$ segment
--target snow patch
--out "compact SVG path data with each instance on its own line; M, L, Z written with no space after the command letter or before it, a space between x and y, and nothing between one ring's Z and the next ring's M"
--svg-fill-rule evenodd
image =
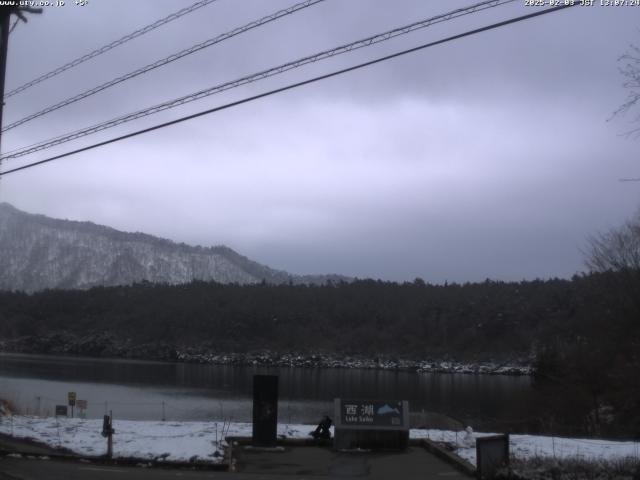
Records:
M115 419L114 456L122 458L136 458L142 461L164 461L222 463L225 444L224 438L231 436L252 436L252 423L136 421ZM13 416L13 422L0 421L0 433L22 438L29 438L55 448L63 446L82 456L101 456L106 453L107 441L101 434L102 419L56 418L45 418L29 416ZM640 458L640 443L631 441L616 441L510 434L510 452L517 458L553 457L558 458L581 458L587 460L613 460L627 457ZM463 431L410 429L410 439L427 439L452 446L457 455L475 465L476 451L468 435L473 435L473 439L495 434ZM309 437L312 426L299 424L278 424L278 437L300 439Z

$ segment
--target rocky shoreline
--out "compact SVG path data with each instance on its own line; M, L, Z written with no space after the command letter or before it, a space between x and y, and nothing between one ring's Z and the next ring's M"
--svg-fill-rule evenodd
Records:
M282 353L263 351L244 353L196 353L178 352L178 361L219 365L246 365L301 368L335 368L392 370L413 371L419 373L454 373L477 374L514 375L533 375L533 370L530 365L522 363L505 363L487 362L479 363L433 360L391 359L372 358L357 356L343 356L327 353Z
M7 340L0 340L0 352L7 353L66 355L100 358L119 358L219 365L303 368L328 368L392 370L409 371L419 373L435 373L485 375L533 375L532 359L515 358L508 361L469 361L465 362L448 359L415 359L399 358L387 355L375 358L358 355L344 355L328 352L276 352L268 350L229 353L218 351L210 346L184 347L158 342L142 344L135 343L130 340L121 340L110 334L104 333L80 337L67 333L56 333L43 336L30 336Z

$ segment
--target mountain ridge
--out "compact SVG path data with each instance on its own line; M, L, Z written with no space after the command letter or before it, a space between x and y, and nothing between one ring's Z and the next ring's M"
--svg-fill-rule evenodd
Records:
M126 232L88 221L63 220L25 212L3 201L0 205L0 289L32 292L52 288L83 289L99 286L124 285L144 281L158 283L179 284L197 280L244 284L264 282L275 284L290 282L316 284L332 281L350 281L350 278L338 275L296 275L258 263L224 245L208 246L193 246L140 232Z

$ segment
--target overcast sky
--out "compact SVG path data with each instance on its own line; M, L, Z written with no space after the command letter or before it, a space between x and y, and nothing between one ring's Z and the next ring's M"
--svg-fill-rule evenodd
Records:
M569 9L417 52L403 57L4 177L0 182L0 199L28 212L104 224L124 231L140 231L182 242L207 246L224 244L261 263L295 273L331 273L403 281L420 276L430 283L568 277L585 269L582 251L586 236L616 226L634 213L640 204L640 183L621 183L617 179L640 176L639 142L619 135L632 127L631 116L606 121L626 97L617 59L634 43L640 44L640 7L595 6ZM7 151L109 119L322 50L467 5L472 1L400 0L329 0L214 46L2 134L2 150ZM91 0L82 8L67 0L65 7L45 7L43 13L17 25L9 40L6 91L190 4L192 0ZM5 101L4 125L110 79L295 3L276 0L220 0ZM4 162L3 170L363 61L536 10L520 1L454 20L155 115L29 157Z

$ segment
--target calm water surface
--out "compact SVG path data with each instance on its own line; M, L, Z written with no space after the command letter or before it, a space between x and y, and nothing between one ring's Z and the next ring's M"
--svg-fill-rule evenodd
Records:
M53 413L55 404L66 404L68 391L75 391L78 398L88 401L87 418L98 418L111 409L115 418L132 419L179 420L218 420L251 421L252 378L254 374L278 374L280 391L279 422L308 423L317 422L322 414L332 412L332 399L336 397L367 398L383 398L408 400L412 411L438 412L459 419L462 423L477 425L482 418L485 427L492 419L498 421L516 417L526 409L532 393L530 377L480 376L457 374L422 374L407 372L341 369L274 368L207 365L53 356L0 354L0 397L11 400L25 412L44 415Z

